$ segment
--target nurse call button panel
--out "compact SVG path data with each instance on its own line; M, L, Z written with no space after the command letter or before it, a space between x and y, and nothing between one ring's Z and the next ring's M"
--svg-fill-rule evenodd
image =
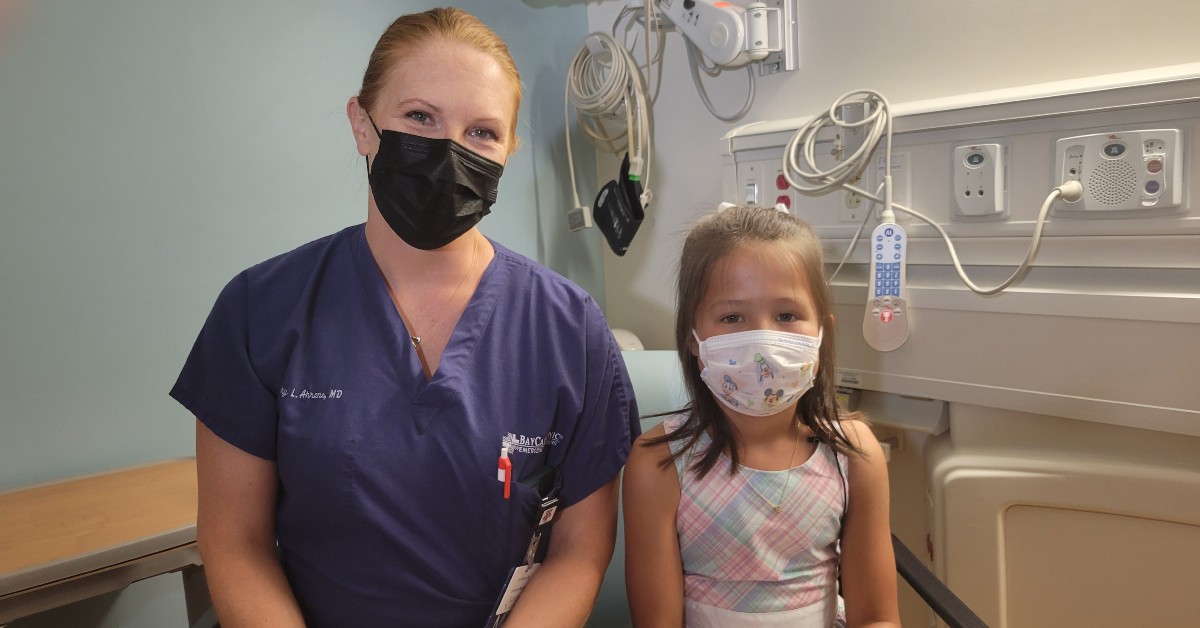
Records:
M1183 203L1183 170L1180 132L1177 128L1152 130L1118 131L1063 138L1056 142L1056 182L1079 181L1084 187L1083 199L1074 203L1059 203L1058 211L1101 212L1129 212L1147 209L1162 209L1178 207Z

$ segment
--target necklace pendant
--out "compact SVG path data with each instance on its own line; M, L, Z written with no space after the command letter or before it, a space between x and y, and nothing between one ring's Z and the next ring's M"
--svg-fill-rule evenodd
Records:
M773 506L773 508L776 513L780 513L782 509L782 504L778 505Z
M420 344L422 339L418 336L411 336L410 338L412 343L414 347Z

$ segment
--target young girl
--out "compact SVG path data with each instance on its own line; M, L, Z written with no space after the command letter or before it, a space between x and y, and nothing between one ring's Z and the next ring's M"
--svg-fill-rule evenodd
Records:
M887 471L881 449L862 419L839 408L835 398L834 321L818 237L808 225L780 210L734 206L702 219L686 238L679 267L676 342L692 404L640 437L629 457L623 480L627 593L636 626L899 626L895 566L890 539ZM839 612L839 577L845 612Z

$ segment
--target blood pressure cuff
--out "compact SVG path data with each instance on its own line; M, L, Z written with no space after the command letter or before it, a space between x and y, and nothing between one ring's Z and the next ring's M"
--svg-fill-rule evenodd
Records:
M626 152L618 179L607 182L599 192L593 205L593 219L605 237L610 247L616 255L623 256L644 218L644 209L641 202L642 188L640 180L629 176L630 160Z

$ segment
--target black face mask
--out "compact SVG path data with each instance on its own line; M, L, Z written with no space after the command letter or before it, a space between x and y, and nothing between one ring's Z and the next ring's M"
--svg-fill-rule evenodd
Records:
M379 150L373 162L368 162L368 178L376 204L382 216L397 235L409 245L422 250L437 249L449 244L474 226L488 213L497 196L497 189L503 166L448 139L434 139L388 130L378 132L380 139Z

